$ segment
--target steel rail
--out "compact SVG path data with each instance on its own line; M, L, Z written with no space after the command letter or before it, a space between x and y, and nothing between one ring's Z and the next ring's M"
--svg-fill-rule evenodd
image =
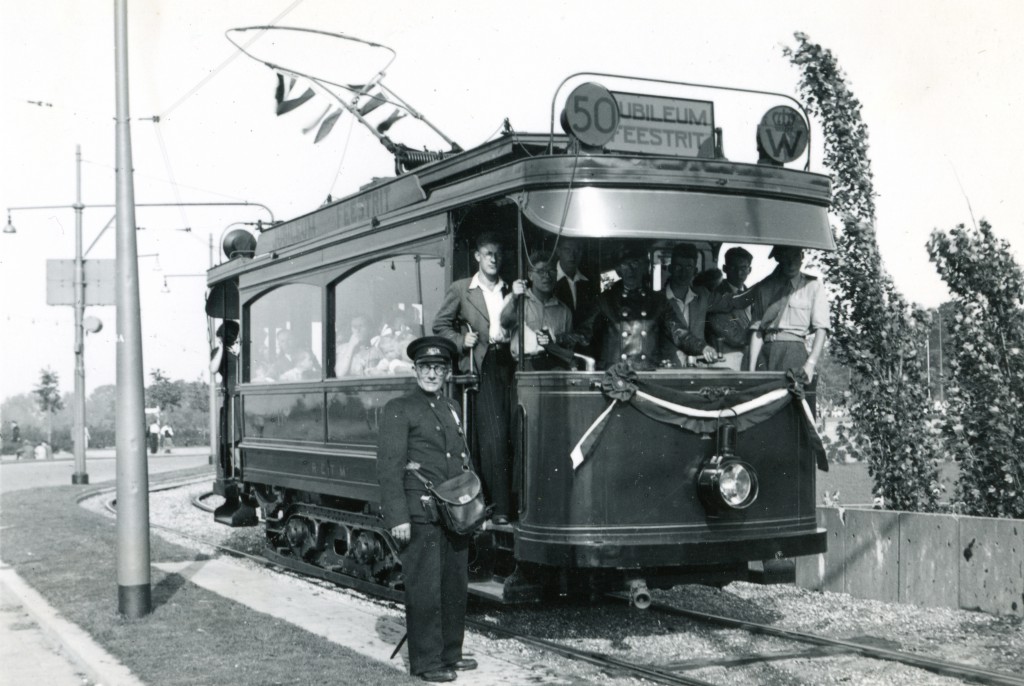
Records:
M693 610L679 608L656 602L650 607L650 611L690 618L756 633L827 647L839 648L866 657L900 663L939 674L999 686L1024 686L1024 679L1014 675L894 650L863 645L852 641L827 637L795 630L784 629L754 622L729 618ZM621 594L610 594L616 598L629 600Z

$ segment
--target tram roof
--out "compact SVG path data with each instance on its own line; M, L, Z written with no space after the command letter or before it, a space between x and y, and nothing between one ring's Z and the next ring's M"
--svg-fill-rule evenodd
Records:
M237 258L211 269L207 277L211 284L257 267L257 263L319 249L334 242L395 227L465 206L498 198L511 198L519 203L528 219L543 229L569 236L698 240L773 245L789 245L833 251L835 246L827 215L830 198L830 179L824 175L776 166L733 162L724 159L616 154L566 154L567 135L519 134L506 136L388 179L377 179L354 194L262 232L253 258Z

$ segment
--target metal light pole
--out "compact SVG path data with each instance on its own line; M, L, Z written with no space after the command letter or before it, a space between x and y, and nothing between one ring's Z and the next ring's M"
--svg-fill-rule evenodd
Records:
M127 33L127 0L115 0L116 162L116 214L117 388L116 438L117 452L117 571L119 612L130 618L141 618L152 611L149 534L148 471L145 438L144 389L134 196L129 108Z
M75 361L74 386L74 425L73 446L75 471L72 475L72 484L89 484L89 479L86 471L85 450L85 378L84 355L84 333L83 324L85 303L84 288L84 262L83 255L82 214L84 207L81 196L81 146L76 144L76 200L74 205L75 215L75 256L74 279Z

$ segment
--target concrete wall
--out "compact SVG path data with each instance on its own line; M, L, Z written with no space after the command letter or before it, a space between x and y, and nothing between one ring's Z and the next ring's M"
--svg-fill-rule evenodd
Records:
M804 588L848 593L856 597L929 606L958 608L1024 617L1024 520L987 518L860 509L821 508L817 509L818 525L828 530L828 550L826 554L797 558L795 583Z

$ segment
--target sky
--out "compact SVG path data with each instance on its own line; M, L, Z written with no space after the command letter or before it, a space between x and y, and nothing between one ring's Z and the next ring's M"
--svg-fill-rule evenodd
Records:
M602 72L775 91L795 96L799 74L781 54L797 30L834 52L864 110L877 197L877 231L884 264L907 299L932 308L949 298L923 248L931 231L986 218L1024 263L1024 196L1019 189L1019 165L1024 156L1024 81L1017 72L1024 61L1024 6L1016 2L891 1L659 2L621 3L599 0L497 2L304 0L152 0L129 4L129 60L135 202L140 203L263 203L276 219L292 219L394 170L390 155L346 114L319 144L301 130L314 122L323 105L315 101L279 118L274 113L275 76L266 66L239 53L223 34L231 28L269 24L336 31L392 47L398 56L387 70L386 84L466 149L494 137L506 116L518 132L548 132L552 97L563 78L580 71ZM112 217L115 195L113 3L0 0L0 64L4 65L0 104L0 209L55 204L59 209L10 211L17 234L0 234L0 398L31 390L45 366L58 372L65 391L73 386L73 308L46 305L46 260L74 258L75 146L82 146L83 241L93 259L114 258L115 230L101 231ZM144 367L186 380L205 378L209 356L203 307L210 244L239 223L272 218L259 206L142 208L136 210ZM312 37L297 44L263 34L249 48L266 59L309 51L347 82L365 77L366 65ZM86 313L102 320L103 330L85 337L86 390L115 382L115 308L89 307ZM406 121L391 130L400 141Z

